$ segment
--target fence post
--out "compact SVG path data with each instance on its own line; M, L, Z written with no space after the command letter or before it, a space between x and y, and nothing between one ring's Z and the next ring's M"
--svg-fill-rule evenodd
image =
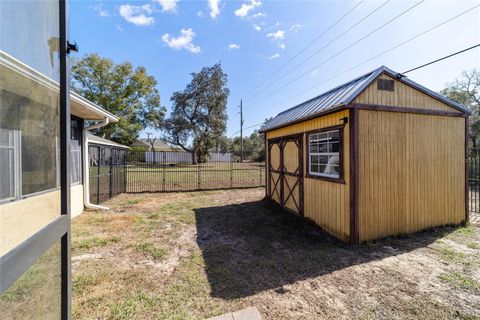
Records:
M124 185L123 192L126 193L127 191L127 166L128 148L126 151L124 148L123 152L123 156L122 161L123 161L124 177Z
M163 168L162 171L162 190L165 191L166 189L166 151L162 151L163 154L162 159Z
M230 156L230 188L234 187L233 186L233 158L234 157Z
M258 163L259 169L259 181L257 185L257 186L261 186L262 184L262 166L261 162Z
M200 165L200 161L198 161L197 164L197 190L200 190L201 186L201 180Z

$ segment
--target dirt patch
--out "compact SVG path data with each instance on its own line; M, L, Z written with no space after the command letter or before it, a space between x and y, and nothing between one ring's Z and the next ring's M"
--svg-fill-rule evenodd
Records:
M357 246L351 246L340 242L308 223L263 202L264 189L158 194L121 195L106 204L113 210L106 212L88 211L73 221L73 240L84 245L73 248L74 282L74 319L200 319L256 305L265 319L471 319L480 317L480 245L480 227L477 223L460 229L444 228L400 238L393 238Z

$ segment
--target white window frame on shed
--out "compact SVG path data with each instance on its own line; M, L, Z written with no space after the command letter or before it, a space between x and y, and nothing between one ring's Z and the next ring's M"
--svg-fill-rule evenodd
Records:
M340 160L342 156L340 156L342 141L341 142L342 136L339 128L327 131L308 134L308 171L309 175L339 179L341 175L342 170L341 166L342 164ZM325 170L336 168L337 174L321 172L320 167L325 166ZM338 141L331 141L331 135L336 132L338 135ZM334 152L332 150L332 145L337 144L338 151ZM330 163L335 156L337 157L337 164ZM325 146L325 151L320 152L321 146ZM311 170L315 165L319 170ZM312 151L314 145L316 146L316 150ZM321 161L324 157L328 161Z

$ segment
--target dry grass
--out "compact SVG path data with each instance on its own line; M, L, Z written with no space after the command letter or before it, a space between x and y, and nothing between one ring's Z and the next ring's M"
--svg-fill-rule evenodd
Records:
M445 228L401 238L393 238L357 246L344 245L303 220L262 202L263 189L157 194L121 195L106 204L113 209L108 212L87 211L73 221L73 281L73 319L200 319L255 305L266 319L474 319L480 317L479 267L480 255L480 226L476 225L455 229Z

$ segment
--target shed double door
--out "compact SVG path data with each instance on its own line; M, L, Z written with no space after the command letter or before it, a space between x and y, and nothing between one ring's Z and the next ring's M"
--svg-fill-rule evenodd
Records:
M296 214L303 215L303 139L302 135L296 135L268 141L269 159L268 158L269 172L268 183L269 197L283 208Z

